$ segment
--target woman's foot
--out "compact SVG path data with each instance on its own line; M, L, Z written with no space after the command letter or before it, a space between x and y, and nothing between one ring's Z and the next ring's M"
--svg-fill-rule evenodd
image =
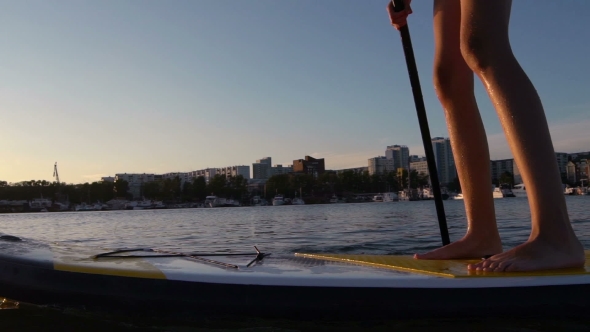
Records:
M585 255L583 247L574 234L568 241L557 241L554 243L544 240L538 238L530 240L508 251L493 256L483 261L476 264L469 264L467 269L471 270L491 272L512 271L527 271L583 267L585 263Z
M492 235L486 234L476 235L472 233L468 233L461 239L445 246L423 254L415 254L413 258L417 259L437 260L450 259L460 259L481 258L485 256L494 255L502 252L502 247L500 238L498 233Z

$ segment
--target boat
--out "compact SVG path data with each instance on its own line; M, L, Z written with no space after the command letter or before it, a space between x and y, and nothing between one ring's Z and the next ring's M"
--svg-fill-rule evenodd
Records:
M75 206L74 210L78 212L92 211L96 211L96 209L95 205L91 204L88 204L84 202Z
M590 304L590 267L532 272L467 272L466 264L480 260L415 260L411 256L383 255L340 254L304 252L281 254L264 253L257 248L216 252L179 253L157 248L140 248L106 249L51 242L43 242L4 234L0 239L0 294L17 301L39 305L66 308L83 306L87 310L122 312L150 317L171 314L182 317L201 315L230 314L300 318L321 317L368 318L455 317L463 319L470 316L493 317L508 315L545 317L565 314L586 317ZM590 262L590 252L586 252L587 262Z
M512 191L516 198L517 197L527 197L527 195L526 188L524 184L520 183L521 184L516 184L512 189Z
M458 193L454 195L452 195L449 197L453 200L463 200L464 198L463 194L462 193Z
M332 196L329 201L331 203L339 203L338 197L336 195L332 195Z
M420 199L423 200L431 200L435 198L434 195L434 194L431 190L431 188L423 188L420 195Z
M230 199L226 199L225 203L222 205L225 207L237 207L241 206L241 204L238 200Z
M512 190L510 185L508 184L501 184L500 186L500 190L504 198L511 197L516 197Z
M492 190L493 198L504 198L504 194L503 194L501 189L492 185Z
M266 206L267 204L266 200L263 199L259 196L255 196L252 198L252 202L251 205L256 206Z
M383 198L383 202L395 202L399 201L399 196L394 192L386 192L382 194Z
M53 203L50 199L47 199L42 197L40 198L36 198L29 202L30 211L33 212L46 212L51 208Z
M212 207L210 208L216 207L220 207L226 204L226 199L224 198L220 198L214 195L209 195L211 196L206 196L204 203L204 207Z
M284 205L285 201L284 200L284 196L280 194L277 194L273 199L272 204L274 205L272 206L277 206Z
M305 204L304 200L298 197L294 197L292 201L292 205L303 205Z
M375 202L383 202L383 195L379 194L374 196L373 196L372 200Z

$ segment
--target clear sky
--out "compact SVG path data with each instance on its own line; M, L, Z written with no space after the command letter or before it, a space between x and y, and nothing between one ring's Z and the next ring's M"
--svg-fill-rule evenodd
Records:
M57 161L61 180L70 183L91 182L116 173L152 173L183 172L205 168L250 164L261 158L271 156L274 164L288 164L307 155L325 159L327 169L367 166L367 158L383 155L387 145L408 145L411 154L424 154L399 34L389 24L384 0L259 0L241 1L219 0L112 0L90 1L68 0L0 0L0 152L0 180L12 182L35 179L52 180L53 163ZM512 48L542 97L557 152L590 151L590 20L590 0L514 0L511 25ZM414 0L409 24L432 135L448 137L442 110L432 88L433 37L432 28L432 1ZM492 159L512 158L495 112L479 81L476 92L488 135Z

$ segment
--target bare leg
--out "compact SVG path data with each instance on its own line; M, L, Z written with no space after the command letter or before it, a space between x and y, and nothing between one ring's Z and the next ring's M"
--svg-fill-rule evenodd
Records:
M425 259L477 258L502 252L502 247L496 224L494 207L491 189L491 174L487 139L474 94L474 75L461 54L460 46L461 0L434 0L434 11L435 60L434 69L434 84L439 99L444 109L455 161L464 197L468 227L466 234L463 238L446 246L424 254L415 254L416 259Z
M541 101L533 85L513 55L509 42L508 29L511 5L511 0L482 1L478 0L461 0L461 50L465 59L470 67L481 79L495 107L509 144L526 186L531 211L532 225L531 235L526 242L508 251L494 256L478 264L469 265L469 269L488 271L519 271L575 267L583 266L585 260L583 248L574 233L570 223L564 196L562 192L560 176L549 131Z

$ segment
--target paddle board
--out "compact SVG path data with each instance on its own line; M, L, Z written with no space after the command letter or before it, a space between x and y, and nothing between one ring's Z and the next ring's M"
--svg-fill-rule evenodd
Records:
M287 255L266 254L255 251L241 255L194 253L178 253L154 249L133 249L116 250L50 243L4 236L0 238L0 296L40 305L83 306L87 308L132 310L151 314L185 311L190 314L254 314L264 316L291 316L300 317L329 316L389 318L415 316L472 316L496 314L585 314L590 307L590 267L529 273L469 273L466 268L470 260L427 261L415 260L408 256L380 255L349 255L318 253L298 253Z

